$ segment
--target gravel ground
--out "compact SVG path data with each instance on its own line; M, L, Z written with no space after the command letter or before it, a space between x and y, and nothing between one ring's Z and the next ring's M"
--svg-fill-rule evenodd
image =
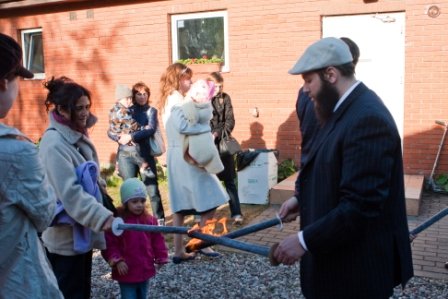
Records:
M195 260L177 265L170 263L164 266L160 271L150 282L148 298L166 299L199 298L234 298L255 299L262 298L295 299L304 298L300 291L299 276L299 265L289 267L285 266L271 267L267 258L251 254L228 252L223 252L223 257L212 259L199 255ZM408 299L448 299L448 281L414 277L407 285L403 293L400 288L395 289L393 298ZM110 269L97 251L94 255L92 282L92 299L104 299L121 298L117 282L111 280Z

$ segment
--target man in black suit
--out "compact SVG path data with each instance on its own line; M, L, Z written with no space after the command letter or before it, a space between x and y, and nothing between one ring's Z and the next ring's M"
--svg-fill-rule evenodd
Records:
M302 74L304 82L303 90L313 99L316 113L321 126L300 173L295 196L287 200L281 207L279 213L284 221L292 221L300 214L300 232L284 239L273 253L278 262L289 265L301 260L301 287L306 299L322 298L365 299L389 298L393 293L393 288L399 284L403 286L413 275L412 260L405 207L403 166L400 137L393 118L378 96L355 78L353 59L348 47L342 40L335 38L323 38L310 46L288 73L296 75Z

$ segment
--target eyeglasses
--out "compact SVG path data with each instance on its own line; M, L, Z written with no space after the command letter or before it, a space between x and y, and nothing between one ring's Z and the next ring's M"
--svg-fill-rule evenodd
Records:
M137 92L136 95L139 96L147 96L149 95L145 92L143 93Z

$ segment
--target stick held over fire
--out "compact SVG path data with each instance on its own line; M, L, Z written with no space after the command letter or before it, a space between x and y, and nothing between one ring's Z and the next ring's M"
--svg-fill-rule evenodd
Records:
M125 224L122 218L117 218L113 221L112 228L113 235L119 236L126 230L131 230L153 232L168 233L187 234L188 236L202 240L207 245L202 248L215 244L223 245L229 247L261 255L269 258L272 265L276 266L278 263L273 256L273 252L276 248L271 248L264 246L237 241L225 236L216 236L202 233L198 230L192 230L186 227L168 226L145 225L141 224ZM227 236L235 237L240 236L282 223L279 218L275 218L240 230L227 234Z
M114 235L119 236L126 230L145 231L150 232L169 233L184 234L188 234L189 228L186 227L170 226L144 225L142 224L125 224L122 218L116 217L112 224L112 231Z
M252 225L236 230L222 236L230 239L234 239L252 233L277 225L280 225L280 230L282 227L282 222L279 216L268 220ZM213 242L209 242L202 240L201 242L193 245L188 244L185 248L186 252L191 252L195 251L217 244Z

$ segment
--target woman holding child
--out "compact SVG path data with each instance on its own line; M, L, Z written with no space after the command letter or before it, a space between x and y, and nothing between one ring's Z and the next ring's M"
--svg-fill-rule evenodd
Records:
M132 105L126 108L120 109L120 114L114 113L112 109L110 116L110 127L108 132L108 136L119 143L118 159L118 165L120 176L125 180L140 175L149 195L153 214L158 220L158 225L164 225L165 221L164 210L158 185L157 177L156 160L150 153L149 143L149 139L156 131L159 124L157 110L149 104L150 93L150 89L144 82L137 82L132 88ZM122 115L130 115L129 119ZM132 120L132 124L128 123Z
M200 226L204 226L207 220L213 218L216 208L227 202L228 197L216 175L209 173L203 168L194 165L187 162L184 157L184 144L186 136L204 133L211 131L209 123L204 124L198 123L190 124L183 113L180 104L184 101L184 97L191 86L192 70L180 63L174 63L168 67L161 77L161 100L159 104L162 112L167 138L167 155L168 181L171 209L173 213L173 226L182 226L186 215L201 214ZM174 234L174 251L173 263L180 263L194 258L194 253L186 253L183 244L183 236L179 234ZM201 249L200 253L208 256L215 257L221 255L210 248Z

